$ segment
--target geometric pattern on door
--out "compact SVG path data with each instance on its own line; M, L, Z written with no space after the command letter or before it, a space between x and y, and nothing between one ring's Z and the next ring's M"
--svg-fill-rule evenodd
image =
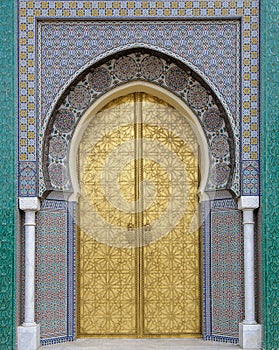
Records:
M200 244L198 214L198 184L199 180L198 157L198 145L195 134L184 116L171 106L156 97L143 93L135 93L120 97L111 102L92 118L83 135L79 149L79 178L80 182L78 262L78 337L158 337L201 336L200 254Z

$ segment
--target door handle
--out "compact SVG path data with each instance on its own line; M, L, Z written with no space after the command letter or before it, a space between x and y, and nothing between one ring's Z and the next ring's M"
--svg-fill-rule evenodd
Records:
M148 232L152 230L152 227L148 221L143 227L142 225L142 228L144 232ZM127 226L127 230L130 231L132 231L136 229L136 226L131 222L129 222Z
M143 227L144 232L150 232L152 228L152 227L148 221Z
M127 230L129 231L133 231L135 227L134 226L130 221L127 226Z

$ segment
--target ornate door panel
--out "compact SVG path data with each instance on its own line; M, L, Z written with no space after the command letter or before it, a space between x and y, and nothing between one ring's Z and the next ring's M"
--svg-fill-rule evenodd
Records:
M152 335L197 335L201 333L200 282L200 269L199 252L200 248L198 224L198 199L197 195L198 183L198 147L195 135L183 116L170 106L150 96L145 95L142 102L143 146L143 169L144 179L149 178L158 190L156 198L144 213L144 224L149 223L149 233L161 238L143 248L142 270L143 286L143 336ZM143 201L149 200L150 193L144 193ZM145 144L152 140L152 148ZM154 159L154 163L150 162L150 158ZM150 237L151 241L155 241Z
M79 162L81 191L80 204L79 267L78 276L79 280L78 297L78 332L80 336L123 335L136 335L136 318L137 310L136 281L137 253L136 249L122 248L121 240L126 238L127 227L134 215L134 197L135 192L134 175L134 167L130 160L127 165L125 160L134 159L135 146L134 141L134 110L133 95L112 102L101 112L96 115L85 132L79 150ZM124 167L119 177L118 172L119 160L124 162ZM114 154L115 150L119 150L118 159ZM116 182L118 186L110 186Z
M79 170L81 189L80 205L79 244L78 332L80 337L107 336L155 337L166 336L191 336L200 334L200 270L197 190L198 186L198 145L193 131L182 115L166 103L152 96L142 93L137 93L116 99L110 103L92 119L83 136L79 151Z

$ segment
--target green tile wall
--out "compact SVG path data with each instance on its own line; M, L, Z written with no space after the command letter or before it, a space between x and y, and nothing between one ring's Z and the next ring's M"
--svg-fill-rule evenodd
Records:
M16 48L15 31L16 6L15 8L16 0L1 0L0 5L0 79L0 104L1 108L0 113L0 187L1 191L0 200L0 316L0 349L3 350L15 349L15 329L16 323L15 298L15 242L16 228L15 224L16 192L15 152L16 146Z
M264 349L269 350L279 350L279 283L278 279L279 275L279 197L279 149L278 145L279 133L279 59L279 0L262 0L261 47L262 53L261 62L261 98L262 132L262 194L263 216L263 252L264 306Z

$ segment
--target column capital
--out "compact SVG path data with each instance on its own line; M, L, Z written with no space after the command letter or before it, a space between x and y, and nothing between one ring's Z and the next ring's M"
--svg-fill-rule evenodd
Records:
M253 210L259 208L259 196L241 196L238 200L238 209L243 210Z
M39 211L40 209L40 201L38 197L20 197L19 200L19 209L20 209L24 211Z

